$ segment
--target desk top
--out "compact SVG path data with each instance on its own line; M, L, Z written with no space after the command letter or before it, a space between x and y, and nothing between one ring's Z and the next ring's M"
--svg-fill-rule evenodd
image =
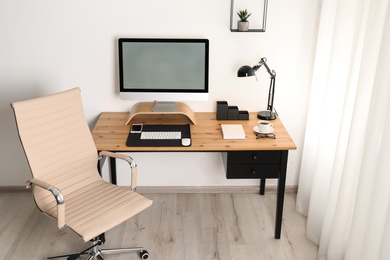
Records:
M208 151L244 151L267 150L295 150L296 146L283 125L279 118L273 120L276 139L272 139L266 138L256 139L256 134L252 128L257 125L257 113L251 111L249 120L216 120L216 116L215 112L200 112L195 114L197 124L191 126L192 145L187 147L127 147L126 142L129 132L131 124L137 123L148 124L181 124L192 123L185 116L177 115L143 115L132 119L130 125L125 125L128 116L128 112L102 112L92 132L93 138L98 151L106 150L111 151L131 151L135 152L146 151L199 151L203 152ZM222 138L221 124L241 124L245 130L246 139L240 140L226 140Z

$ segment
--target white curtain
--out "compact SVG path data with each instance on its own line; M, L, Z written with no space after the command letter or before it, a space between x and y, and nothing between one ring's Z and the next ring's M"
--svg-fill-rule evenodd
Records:
M323 0L322 5L310 100L297 199L297 210L308 216L307 225L307 237L319 245L318 259L390 259L390 4L390 0Z

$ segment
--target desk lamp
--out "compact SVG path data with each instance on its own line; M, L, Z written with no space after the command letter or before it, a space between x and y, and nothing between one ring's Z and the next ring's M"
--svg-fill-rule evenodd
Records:
M276 114L273 110L274 93L275 89L275 84L276 72L273 70L271 71L267 64L267 60L264 56L257 64L252 67L246 65L239 68L237 72L237 76L240 77L244 77L255 76L257 81L257 77L255 73L255 72L260 69L260 67L264 65L271 77L268 99L267 111L260 111L257 116L259 119L268 120L272 120L276 119Z

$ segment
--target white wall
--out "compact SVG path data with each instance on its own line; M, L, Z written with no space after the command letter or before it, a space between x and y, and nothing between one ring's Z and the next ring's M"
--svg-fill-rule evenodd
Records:
M86 116L92 128L101 111L128 111L136 101L120 101L118 93L117 51L116 42L119 37L197 37L210 39L210 98L208 102L187 102L194 111L215 111L215 101L225 100L243 110L256 111L262 110L266 105L269 77L264 69L258 73L259 83L252 78L236 78L236 70L243 64L253 65L263 56L267 57L269 66L277 72L275 106L284 124L297 145L299 150L290 152L288 168L287 185L296 185L301 161L301 149L304 135L307 101L310 85L319 10L321 0L269 0L267 30L263 33L231 33L229 29L230 0L146 0L142 1L126 0L103 1L99 0L69 0L65 1L41 0L1 0L0 5L0 181L0 186L22 186L30 174L16 134L12 112L9 105L13 101L27 99L68 89L76 86L81 87ZM248 185L258 185L258 180L225 180L220 154L194 153L131 154L139 163L139 186ZM125 167L119 163L119 180L125 180Z

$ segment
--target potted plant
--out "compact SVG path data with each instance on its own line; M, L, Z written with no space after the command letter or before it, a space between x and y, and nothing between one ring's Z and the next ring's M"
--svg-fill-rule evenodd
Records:
M251 13L248 12L246 8L245 10L239 10L237 13L240 19L238 22L238 30L241 31L248 31L249 27L249 23L248 18L250 17Z

